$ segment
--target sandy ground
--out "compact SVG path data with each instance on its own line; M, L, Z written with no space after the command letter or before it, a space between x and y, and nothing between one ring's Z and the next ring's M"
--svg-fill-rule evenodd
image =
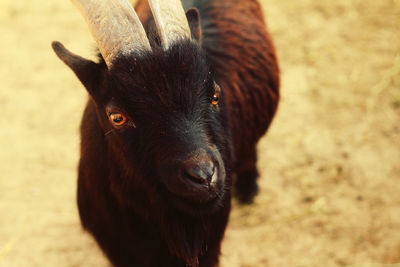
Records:
M235 204L223 245L221 266L378 266L400 262L400 0L318 0L263 0L263 7L278 50L282 72L282 100L278 114L271 130L259 145L259 163L261 192L253 205L241 207ZM0 266L72 266L105 267L109 265L90 236L83 232L80 226L75 199L79 136L78 126L87 94L70 70L57 59L50 47L51 40L60 40L71 50L87 57L92 57L94 44L82 19L69 1L22 1L0 0L0 221Z

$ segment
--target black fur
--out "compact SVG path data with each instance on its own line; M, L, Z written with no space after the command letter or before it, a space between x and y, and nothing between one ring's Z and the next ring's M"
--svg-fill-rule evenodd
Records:
M238 177L235 184L239 199L245 202L251 202L257 190L257 177L255 144L268 128L276 109L279 95L279 74L274 49L267 33L258 2L250 0L212 1L184 1L185 8L194 5L199 12L191 10L189 15L195 40L179 40L166 51L161 48L147 2L138 1L137 9L149 36L152 52L144 51L118 58L109 70L101 57L97 64L73 54L58 43L54 43L53 47L57 54L76 74L91 95L83 116L81 128L81 157L79 167L78 192L78 205L83 226L92 234L115 266L198 266L209 267L218 265L220 247L230 210L232 176ZM189 161L203 160L204 153L214 164L217 181L210 189L210 198L198 199L180 187L178 179L182 173L180 168ZM120 111L128 118L127 123L121 127L114 127L109 118L109 109ZM217 93L221 94L218 104L213 103L213 96Z
M186 265L196 266L199 260L213 258L217 259L217 255L206 253L215 238L220 242L229 212L230 200L230 176L226 177L225 187L216 201L202 205L187 203L170 195L161 182L157 171L159 162L178 153L184 153L191 151L191 146L201 141L216 145L222 156L226 169L230 169L229 136L222 99L217 108L211 104L211 97L214 92L213 74L209 68L204 54L195 42L181 41L165 52L160 49L134 57L118 59L111 71L104 71L96 88L90 90L97 101L90 100L82 121L82 152L80 166L78 201L83 225L92 232L106 253L117 266L153 266L182 266ZM110 104L116 106L127 114L135 123L136 127L114 130L106 117L105 107ZM146 258L146 265L140 259L135 259L135 254L143 257L148 254L158 255ZM102 192L94 198L89 198L94 192Z

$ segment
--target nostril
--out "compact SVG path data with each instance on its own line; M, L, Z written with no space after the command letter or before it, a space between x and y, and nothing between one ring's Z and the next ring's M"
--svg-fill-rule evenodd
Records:
M187 166L184 171L184 174L185 178L190 180L193 182L200 184L209 184L215 171L215 168L213 164L209 164L205 165L201 165L203 166L198 165L194 166Z

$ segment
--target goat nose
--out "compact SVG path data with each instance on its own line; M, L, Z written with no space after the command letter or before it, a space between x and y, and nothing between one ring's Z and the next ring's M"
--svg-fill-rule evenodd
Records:
M215 171L215 167L211 160L207 162L203 162L202 164L187 164L184 168L184 170L185 178L197 184L203 184L207 185L210 184L210 183Z

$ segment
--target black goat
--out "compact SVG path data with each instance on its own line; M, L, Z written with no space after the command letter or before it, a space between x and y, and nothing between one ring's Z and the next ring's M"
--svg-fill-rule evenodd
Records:
M115 266L217 266L220 247L230 210L232 177L236 177L235 186L239 200L250 202L257 191L256 143L268 128L276 110L279 97L279 72L273 45L265 27L260 6L255 0L186 0L181 5L181 0L139 1L136 6L137 15L127 0L73 0L86 19L101 53L98 64L69 52L58 42L53 43L54 51L75 73L91 96L84 113L81 126L81 154L78 184L78 204L82 224L94 237Z

